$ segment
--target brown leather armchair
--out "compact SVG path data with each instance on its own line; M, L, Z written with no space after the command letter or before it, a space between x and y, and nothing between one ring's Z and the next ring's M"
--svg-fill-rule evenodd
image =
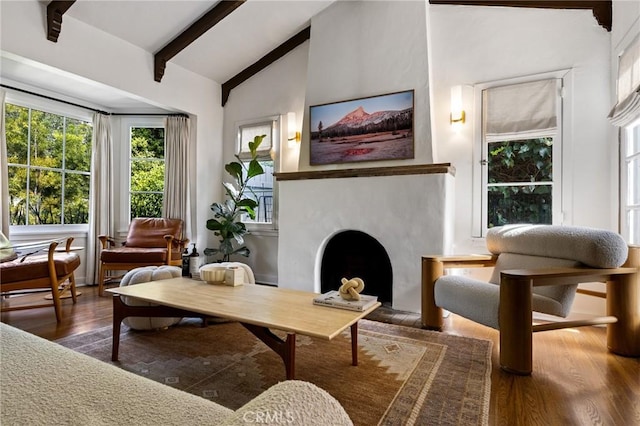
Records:
M179 219L151 218L136 218L131 221L126 240L120 247L116 247L116 242L114 238L104 235L98 237L102 245L100 256L99 287L99 295L103 296L106 272L111 270L126 271L143 266L152 266L169 265L180 266L182 261L182 253L189 239L182 239L183 229L183 221Z

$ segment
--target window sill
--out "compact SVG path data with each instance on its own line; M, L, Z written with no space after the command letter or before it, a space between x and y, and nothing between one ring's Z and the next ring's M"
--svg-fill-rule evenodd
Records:
M67 235L70 236L85 236L88 232L88 225L32 225L10 226L10 237L16 237L47 236Z
M259 236L276 237L278 236L278 230L273 228L273 224L246 224L249 235Z

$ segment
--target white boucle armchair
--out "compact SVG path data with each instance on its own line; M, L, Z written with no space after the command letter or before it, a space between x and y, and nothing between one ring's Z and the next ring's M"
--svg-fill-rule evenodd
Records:
M540 225L509 225L491 228L487 233L486 242L490 255L451 256L423 256L422 261L422 323L425 328L443 330L443 309L498 330L500 334L500 363L503 370L516 374L527 375L532 373L532 332L598 324L608 324L608 347L612 352L627 356L640 356L640 247L629 247L621 236L613 232L583 227ZM579 283L607 282L607 292L599 295L607 298L607 316L577 321L562 320L533 324L533 311L565 318L570 312ZM493 266L493 274L488 283L462 275L445 275L445 270L452 268L467 268Z

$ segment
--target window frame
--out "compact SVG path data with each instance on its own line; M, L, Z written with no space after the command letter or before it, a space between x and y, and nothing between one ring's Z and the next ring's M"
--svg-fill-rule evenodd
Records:
M572 184L570 173L567 174L565 158L570 158L571 144L571 104L572 70L566 69L551 72L485 82L474 85L474 119L472 165L472 238L485 238L487 230L487 178L488 168L485 162L487 148L483 132L483 116L482 91L494 87L524 83L547 79L559 79L559 94L557 98L558 124L558 130L554 136L553 151L553 157L552 224L564 224L567 220L565 213L567 205L571 204Z
M128 228L130 223L131 209L130 201L131 181L130 177L131 175L131 128L136 127L161 127L166 129L164 125L164 116L126 116L121 119L120 128L121 126L121 141L120 164L125 165L126 169L120 171L121 180L119 186L121 188L120 195L119 222L121 227ZM165 156L164 160L166 165L166 132L165 135Z
M273 167L274 175L279 169L279 158L277 154L278 148L282 143L283 138L282 131L282 123L284 119L282 115L272 115L269 116L240 121L235 123L236 132L234 154L239 156L244 160L241 150L242 150L241 131L243 127L257 126L270 123L271 127L271 145L269 150L257 150L263 154L258 156L258 160L269 160L273 162ZM248 230L255 235L269 235L277 233L278 225L278 188L277 181L274 176L273 181L273 193L271 222L244 222Z
M619 218L621 234L629 244L640 245L640 230L636 229L634 234L630 233L635 230L630 228L627 219L627 214L629 210L635 210L640 216L640 205L635 204L633 205L629 204L629 200L628 196L631 184L636 184L636 191L640 190L640 182L629 182L628 178L629 164L630 160L636 160L640 161L640 150L628 155L630 145L634 140L634 129L639 137L637 143L640 147L640 116L630 124L620 129L621 148L620 151L620 218Z
M93 127L93 111L54 100L32 95L22 92L16 91L6 88L5 103L38 110L44 112L58 115L82 121L87 122ZM9 230L10 234L15 237L26 236L37 234L38 236L53 235L57 235L62 232L69 234L82 234L88 232L90 224L62 224L26 225L10 225ZM89 191L89 197L91 197L91 188ZM91 166L89 172L91 175Z

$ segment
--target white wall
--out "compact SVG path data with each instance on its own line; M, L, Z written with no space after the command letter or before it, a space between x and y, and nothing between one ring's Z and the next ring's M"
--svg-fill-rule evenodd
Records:
M302 140L299 150L289 150L285 143L280 146L281 171L293 171L309 169L307 112L310 105L413 89L415 105L415 160L379 162L375 166L385 165L428 164L433 162L429 116L426 19L425 3L421 2L338 2L311 19L311 40L287 55L232 91L224 112L225 160L231 160L234 146L236 122L291 111L295 112L302 132ZM253 251L250 259L238 259L252 264L258 280L277 283L278 238L267 233L255 233L247 238L247 245ZM313 168L372 167L370 163L317 167Z
M613 18L611 35L612 39L612 45L616 51L618 47L622 48L640 34L640 2L633 0L613 0L612 6Z
M0 49L21 58L38 62L125 91L155 105L190 114L192 121L192 141L195 147L193 151L196 161L195 180L192 184L192 208L195 212L194 234L188 236L201 247L205 246L207 236L205 223L209 215L208 207L211 201L221 196L220 178L222 171L222 109L220 105L221 91L219 84L183 69L169 62L162 83L155 82L153 76L153 55L141 49L65 15L63 31L57 43L46 40L46 2L31 1L2 1L0 5Z
M377 162L375 166L386 166L415 164L429 164L433 162L429 104L426 21L425 2L385 1L381 2L359 1L335 2L312 19L305 112L309 106L414 89L414 143L415 159ZM310 170L309 159L309 132L308 116L304 118L299 170ZM314 166L313 170L345 168L372 167L371 163L353 163L346 165L334 165Z
M611 182L617 177L617 170L613 168L610 160L616 156L609 143L609 125L606 119L609 107L609 33L597 24L590 11L433 5L429 6L430 58L434 139L437 145L437 162L451 162L456 168L456 183L455 252L476 251L484 246L484 242L472 240L470 212L472 208L472 173L473 157L473 126L479 126L479 111L473 111L473 99L466 99L467 121L461 133L455 135L449 123L450 87L457 84L468 85L565 69L572 69L573 85L570 90L573 95L570 105L565 102L565 111L571 110L573 118L570 128L571 138L564 139L563 162L565 224L592 226L615 230L617 226L615 211L617 196L611 190Z
M595 227L617 230L617 149L611 138L611 128L606 118L611 105L609 90L610 66L609 58L610 34L596 22L590 10L565 10L431 5L429 9L430 53L434 139L437 143L438 162L452 162L456 169L456 191L455 242L452 252L459 253L486 251L483 240L471 238L472 185L476 184L472 179L473 158L474 127L480 124L479 112L473 109L474 99L466 99L467 123L460 134L453 133L449 121L450 87L459 84L468 85L571 68L572 86L567 89L572 99L565 99L564 111L566 119L571 116L570 126L563 142L563 200L564 224ZM574 311L604 313L604 303L579 297L574 305Z
M309 42L305 42L239 86L233 89L224 108L224 163L233 160L236 144L237 125L241 122L276 115L284 116L283 129L283 140L274 142L277 158L276 170L291 171L297 168L299 152L299 144L290 148L286 140L286 116L288 112L295 112L298 132L300 130L304 112ZM246 244L252 253L249 258L239 257L235 260L247 263L251 266L258 282L278 284L278 236L276 231L265 229L264 226L246 237ZM207 241L209 247L217 247L217 240L211 231L207 231L209 235ZM210 199L209 204L220 200ZM223 175L223 180L229 177Z
M468 85L564 69L572 69L571 103L564 106L573 116L564 154L565 180L565 223L617 230L617 169L616 152L611 143L611 128L606 119L610 103L610 52L611 34L599 26L589 10L564 10L426 5L427 24L420 24L422 3L372 2L340 2L313 17L305 108L310 105L410 88L416 89L416 127L432 133L416 137L416 162L450 162L456 167L455 192L454 242L450 252L484 251L484 241L471 238L472 138L477 112L472 109L473 99L466 100L469 121L460 134L452 133L449 123L449 92L452 85L464 84ZM299 170L308 170L308 125L305 118ZM421 96L427 97L430 90L430 104L420 106ZM424 28L428 28L429 46L423 44ZM625 12L623 20L630 27L634 21ZM384 36L378 40L376 30ZM432 138L434 147L427 147Z
M313 17L304 113L310 105L411 88L416 89L416 163L451 162L456 167L454 234L453 252L484 251L484 241L471 238L472 138L476 112L472 110L473 99L466 100L469 121L460 135L452 133L449 123L449 92L452 85L478 83L564 69L572 69L572 101L566 108L572 112L571 137L565 149L565 223L617 229L617 162L610 141L611 129L606 119L610 103L610 34L598 25L590 10L566 10L426 5L420 2L338 2ZM296 74L279 72L252 77L252 86L267 86L298 79ZM304 118L299 170L334 168L339 166L310 167L308 159L308 123ZM234 110L255 109L255 98L236 99ZM229 111L225 111L225 145L232 143L228 136ZM378 165L408 164L412 161L374 163ZM345 165L340 167L371 167L369 163ZM301 89L283 88L288 94ZM429 46L425 43L428 28ZM236 93L232 93L227 110ZM242 89L248 82L233 90Z

